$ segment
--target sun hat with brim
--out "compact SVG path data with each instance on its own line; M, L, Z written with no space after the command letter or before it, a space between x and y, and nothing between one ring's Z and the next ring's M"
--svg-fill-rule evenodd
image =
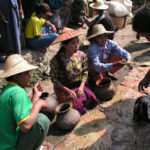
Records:
M41 12L46 14L50 16L54 15L53 14L50 10L50 6L48 4L44 3L42 3L39 7L39 12Z
M0 78L5 78L10 77L17 74L28 71L33 70L39 67L29 64L21 55L17 54L12 54L14 55L10 55L7 59L5 63L4 71L0 76Z
M96 2L95 3L91 3L90 6L91 8L96 9L103 10L108 9L109 6L105 4L103 0L96 0Z
M66 40L76 37L84 33L78 30L75 30L70 28L64 27L64 28L57 38L52 42L52 45Z
M93 26L92 33L91 35L87 37L88 40L93 38L99 35L106 34L110 34L115 32L113 31L107 31L102 24L97 24Z

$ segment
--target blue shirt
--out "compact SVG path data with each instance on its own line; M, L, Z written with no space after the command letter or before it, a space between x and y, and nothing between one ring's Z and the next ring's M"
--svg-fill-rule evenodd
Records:
M92 62L92 63L94 67L97 72L106 72L110 71L113 67L113 64L111 63L102 63L107 60L109 56L113 54L114 55L119 57L120 56L121 56L126 59L129 60L127 59L131 58L130 54L125 50L118 46L117 43L111 40L107 40L105 46L105 50L106 52L104 57L104 52L103 47L95 42L92 43L89 47L87 52L87 56L89 61Z

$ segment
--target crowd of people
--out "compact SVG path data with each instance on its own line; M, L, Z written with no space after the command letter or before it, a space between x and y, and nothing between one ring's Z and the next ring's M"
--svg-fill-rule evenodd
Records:
M49 129L50 121L47 116L39 112L43 108L47 109L47 104L40 97L43 91L43 89L39 83L35 84L33 88L33 95L29 97L24 88L30 86L31 80L30 72L38 68L37 67L28 63L21 55L20 32L20 17L19 12L22 16L29 17L25 29L25 35L28 47L35 49L47 47L52 44L61 43L61 46L56 55L50 61L50 78L54 86L54 91L59 103L69 102L81 115L85 114L87 110L95 107L99 101L95 95L93 89L88 82L88 77L92 78L93 86L96 86L96 82L105 78L109 78L113 80L118 80L113 74L126 64L131 61L131 55L126 50L122 48L115 42L113 40L116 30L114 24L109 15L106 11L108 7L103 0L98 0L94 1L88 6L87 0L61 0L55 1L49 0L34 1L34 10L33 12L27 7L24 15L22 7L27 6L21 4L21 0L6 0L5 1L0 0L0 29L2 37L2 49L6 52L8 56L5 62L4 72L0 76L0 78L7 80L7 85L2 90L0 94L0 149L3 150L8 149L15 150L31 150L40 149L50 150L50 144L42 145L42 143ZM150 41L150 4L146 4L137 11L132 22L133 30ZM83 27L86 23L89 28L87 34L87 40L89 40L90 44L86 53L79 49L79 36L83 33L79 30L76 30L68 27L69 23ZM149 86L150 81L150 71L148 71L145 76L140 82L138 87L140 92ZM89 22L87 16L89 6L97 16L92 22ZM50 17L58 17L59 21ZM25 1L29 3L33 3L33 1ZM78 7L76 10L74 6Z

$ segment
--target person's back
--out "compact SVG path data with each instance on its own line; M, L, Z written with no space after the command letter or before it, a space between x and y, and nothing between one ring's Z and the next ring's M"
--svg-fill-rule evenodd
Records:
M26 26L25 31L25 37L28 38L33 38L39 35L42 31L42 26L44 25L45 21L43 18L38 18L36 14L37 13L33 13L29 21Z
M43 89L40 84L35 84L32 90L34 94L29 98L24 88L30 86L31 80L30 72L39 67L29 64L21 55L15 54L14 55L10 55L7 59L5 63L5 67L3 72L0 76L1 79L5 79L7 81L7 85L3 88L0 94L0 121L1 119L0 128L0 150L26 150L37 149L42 143L49 129L50 121L44 114L40 113L41 108L47 109L47 105L44 101L40 99ZM48 143L45 147L49 147Z
M90 36L91 35L93 26L97 24L101 24L107 29L105 30L111 31L115 31L116 29L114 24L112 20L110 15L105 11L103 15L101 16L97 16L91 23L90 21L90 25L88 31L87 36ZM109 35L108 34L108 39L111 39L111 41L114 37L114 33L113 33Z
M17 142L20 129L19 130L19 126L15 125L18 124L20 120L20 118L24 117L26 115L30 115L25 113L29 113L27 110L29 110L32 108L32 104L25 91L25 90L18 86L10 84L8 84L2 91L0 94L0 121L1 119L0 128L0 149L8 149L15 150L15 147ZM24 108L26 107L26 111L22 112L23 108ZM26 96L26 101L22 101L25 100L20 98L25 98ZM18 113L15 112L19 112L20 116L16 114Z
M81 24L83 25L85 21L84 22L84 17L88 12L88 5L86 1L84 0L74 0L74 1L71 6L71 12L73 20L73 24L78 25L79 23L83 23Z

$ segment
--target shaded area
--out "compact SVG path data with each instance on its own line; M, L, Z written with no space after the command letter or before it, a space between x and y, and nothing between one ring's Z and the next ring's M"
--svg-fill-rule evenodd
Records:
M150 49L150 43L149 42L145 43L137 43L137 41L131 41L123 48L125 49L129 52L132 53L136 51L139 51L144 50L148 48Z

